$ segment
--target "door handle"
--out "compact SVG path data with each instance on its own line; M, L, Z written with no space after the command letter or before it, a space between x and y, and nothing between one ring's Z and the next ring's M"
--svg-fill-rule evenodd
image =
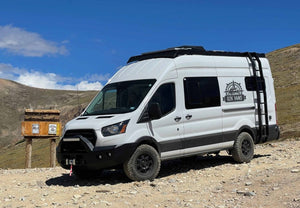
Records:
M188 114L187 114L185 118L188 120L190 120L192 117L192 115Z
M177 122L179 122L181 119L181 117L178 117L178 116L173 119Z

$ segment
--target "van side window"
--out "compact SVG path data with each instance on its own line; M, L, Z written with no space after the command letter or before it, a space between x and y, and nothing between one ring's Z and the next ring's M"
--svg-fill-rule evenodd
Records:
M152 103L158 103L160 107L162 115L163 116L167 114L175 109L175 84L173 83L168 83L160 86L153 96L149 102L149 104Z
M256 91L255 77L245 77L245 83L247 91ZM265 85L262 80L261 77L257 77L258 87L259 89L257 90L263 90L265 87Z
M220 106L220 97L219 86L218 82L217 77L186 77L188 78L184 78L184 85L185 101L185 105L186 109L202 108L209 107Z

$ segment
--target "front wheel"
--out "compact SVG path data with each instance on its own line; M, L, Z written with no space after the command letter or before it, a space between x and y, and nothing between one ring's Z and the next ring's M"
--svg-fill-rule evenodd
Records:
M250 162L254 155L254 143L252 138L250 134L246 132L241 132L243 133L240 133L235 142L234 145L233 149L231 150L232 156L234 160L241 163L246 162L246 163Z
M161 163L159 155L157 151L153 147L149 145L144 144L139 146L133 154L123 165L123 167L124 171L128 178L132 180L138 181L147 180L152 180L158 175L160 168Z

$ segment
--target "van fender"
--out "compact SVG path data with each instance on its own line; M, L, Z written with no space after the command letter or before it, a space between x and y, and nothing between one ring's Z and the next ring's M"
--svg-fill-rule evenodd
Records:
M160 155L161 153L161 149L160 144L152 137L148 136L144 136L140 138L134 143L136 143L136 147L137 147L143 144L147 144L151 146L157 150Z
M254 129L247 125L243 125L245 126L241 126L237 132L235 137L235 141L236 139L241 132L246 132L250 134L253 139L253 141L255 144L259 141L257 141L256 133L256 129Z

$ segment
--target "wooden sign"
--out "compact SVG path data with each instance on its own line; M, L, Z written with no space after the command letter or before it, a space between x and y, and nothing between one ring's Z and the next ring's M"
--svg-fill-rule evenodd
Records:
M22 123L22 135L26 140L26 162L25 164L26 168L31 168L32 143L32 139L37 139L50 138L50 166L55 168L56 158L56 138L61 136L61 123L59 118L60 116L60 110L37 110L25 109L24 121Z
M59 122L52 122L46 121L48 122L42 121L25 121L23 122L22 123L22 136L27 137L39 137L43 138L52 137L56 137L61 136L61 123Z
M25 110L24 121L54 121L58 122L59 120L60 115L60 111L58 110L37 110L27 109Z

